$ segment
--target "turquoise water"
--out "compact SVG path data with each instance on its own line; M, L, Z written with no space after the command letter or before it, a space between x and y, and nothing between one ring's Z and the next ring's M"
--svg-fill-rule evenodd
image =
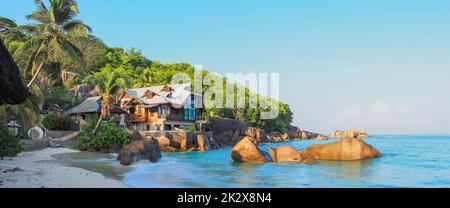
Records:
M123 179L125 183L133 187L450 187L450 136L377 136L364 140L378 149L385 155L381 158L360 161L342 162L321 161L316 165L275 163L255 164L233 163L229 156L231 148L216 150L204 153L164 153L161 162L154 164L140 162L134 165L133 170L124 174ZM291 141L291 142L272 144L265 144L260 147L266 151L269 147L275 147L285 145L291 145L297 148L304 149L310 145L330 142L332 141Z
M378 149L385 155L381 158L360 161L342 162L319 161L317 165L278 163L255 164L239 163L233 163L229 156L231 148L222 149L203 153L164 153L161 161L157 163L140 162L136 164L129 170L121 174L121 180L128 185L134 187L264 187L268 188L273 187L316 188L327 187L445 187L450 187L450 136L396 136L377 136L364 140ZM269 147L275 147L285 145L291 145L297 148L304 149L313 144L333 142L332 141L295 141L272 144L265 144L260 147L266 151ZM108 161L116 166L118 162L112 159L103 159L99 162L104 163Z

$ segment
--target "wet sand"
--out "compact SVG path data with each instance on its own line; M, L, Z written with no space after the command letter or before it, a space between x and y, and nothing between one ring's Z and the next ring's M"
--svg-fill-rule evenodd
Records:
M128 170L126 167L117 167L111 166L111 163L84 163L76 162L77 157L106 157L103 155L87 154L66 148L48 148L43 150L31 152L26 152L20 153L16 158L6 158L0 161L0 188L91 188L128 188L125 184L120 181L120 175Z

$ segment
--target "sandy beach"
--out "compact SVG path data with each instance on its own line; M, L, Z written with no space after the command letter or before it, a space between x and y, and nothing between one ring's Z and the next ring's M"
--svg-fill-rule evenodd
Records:
M55 154L78 152L67 148L48 148L43 150L31 152L23 152L14 158L5 158L4 160L0 160L0 188L126 188L127 186L120 181L104 177L102 174L73 167L67 167L53 162L51 161L56 159L51 156Z

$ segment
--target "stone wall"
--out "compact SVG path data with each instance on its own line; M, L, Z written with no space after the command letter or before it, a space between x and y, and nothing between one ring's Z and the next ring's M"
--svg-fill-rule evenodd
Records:
M67 136L76 132L77 131L59 131L51 130L47 130L46 132L46 136L53 139L61 138Z
M147 137L149 136L155 138L158 142L159 145L162 152L168 152L205 151L209 150L211 148L211 144L215 144L212 133L210 132L196 132L172 131L150 132L138 131L142 137Z

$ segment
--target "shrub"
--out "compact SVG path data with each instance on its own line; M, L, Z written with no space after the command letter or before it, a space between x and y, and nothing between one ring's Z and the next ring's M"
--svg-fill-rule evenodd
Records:
M93 149L99 151L103 149L108 149L112 148L115 144L123 146L132 142L132 136L127 131L118 127L115 123L111 123L103 124L99 127L93 136L92 132L95 126L95 119L91 119L93 120L87 124L83 125L81 132L77 138L75 142L74 147L80 150L84 150Z
M23 150L22 146L21 146L19 137L15 136L12 135L8 130L4 129L0 129L0 159L4 160L2 159L5 157L14 157Z
M52 130L60 130L62 131L71 129L71 122L72 122L69 116L65 115L58 115L52 112L45 116L45 117L43 120L43 124L47 129Z

